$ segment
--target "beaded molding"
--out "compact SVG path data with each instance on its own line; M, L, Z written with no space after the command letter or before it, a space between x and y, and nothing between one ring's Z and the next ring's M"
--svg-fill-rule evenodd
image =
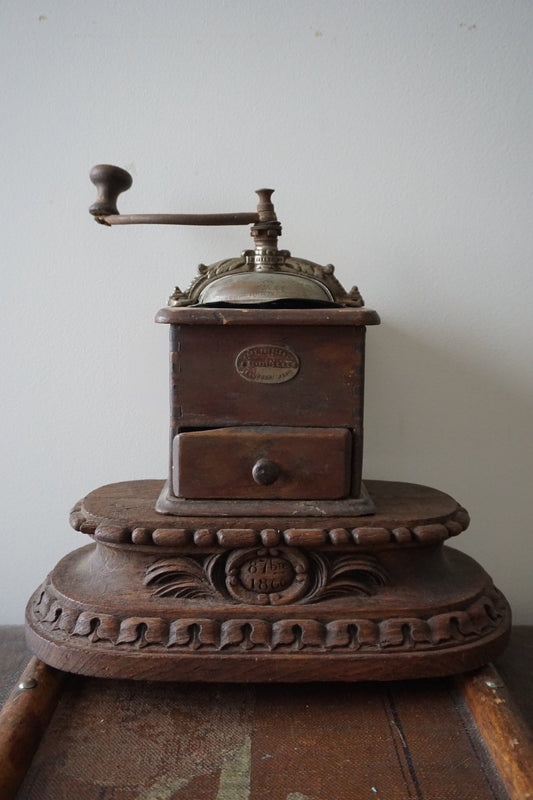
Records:
M325 529L319 528L291 528L287 530L242 528L199 529L187 528L154 528L125 526L108 521L98 523L89 521L81 510L81 502L71 510L70 523L74 529L86 534L103 543L183 548L188 547L206 548L211 547L238 548L258 546L275 547L280 545L313 547L328 546L340 547L344 546L407 545L414 543L426 545L435 544L462 533L468 527L470 520L467 510L459 506L446 522L420 525L411 528L403 527L388 528L376 526Z

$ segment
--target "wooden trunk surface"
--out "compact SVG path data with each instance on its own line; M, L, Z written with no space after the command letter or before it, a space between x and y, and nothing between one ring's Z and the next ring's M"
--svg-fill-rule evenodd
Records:
M206 800L244 800L252 797L273 800L353 800L357 798L459 800L499 800L507 796L488 758L481 739L452 683L442 680L401 684L384 688L373 685L242 686L234 685L163 686L97 679L71 679L18 797L28 800L133 800L159 798Z
M71 676L18 795L18 800L208 800L374 800L497 800L526 796L507 791L462 695L453 679L414 681L391 684L265 685L249 686L134 683ZM517 632L500 665L524 710L531 715L533 708L530 675L533 637L522 629Z

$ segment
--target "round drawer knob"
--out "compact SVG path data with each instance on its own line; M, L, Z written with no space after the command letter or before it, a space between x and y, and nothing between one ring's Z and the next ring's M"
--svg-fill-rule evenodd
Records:
M252 470L252 477L257 484L267 486L273 484L278 478L280 474L280 468L276 463L267 459L259 459L254 466Z

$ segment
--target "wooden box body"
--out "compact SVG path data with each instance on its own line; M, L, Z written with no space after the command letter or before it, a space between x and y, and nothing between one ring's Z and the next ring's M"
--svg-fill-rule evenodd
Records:
M364 362L365 325L380 321L376 313L365 309L224 309L199 307L162 309L156 320L170 324L171 362L170 479L157 508L164 513L212 513L313 514L312 505L317 500L314 513L368 513L372 507L361 486L363 431Z

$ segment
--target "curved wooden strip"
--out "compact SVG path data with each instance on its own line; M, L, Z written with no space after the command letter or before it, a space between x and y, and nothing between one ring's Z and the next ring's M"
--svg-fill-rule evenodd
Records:
M53 668L32 657L0 713L0 797L4 800L14 798L48 725L57 704L66 673ZM25 685L31 688L20 688Z
M533 796L533 734L518 712L497 670L490 664L472 673L456 676L455 680L465 699L476 724L495 763L511 800L522 800Z

